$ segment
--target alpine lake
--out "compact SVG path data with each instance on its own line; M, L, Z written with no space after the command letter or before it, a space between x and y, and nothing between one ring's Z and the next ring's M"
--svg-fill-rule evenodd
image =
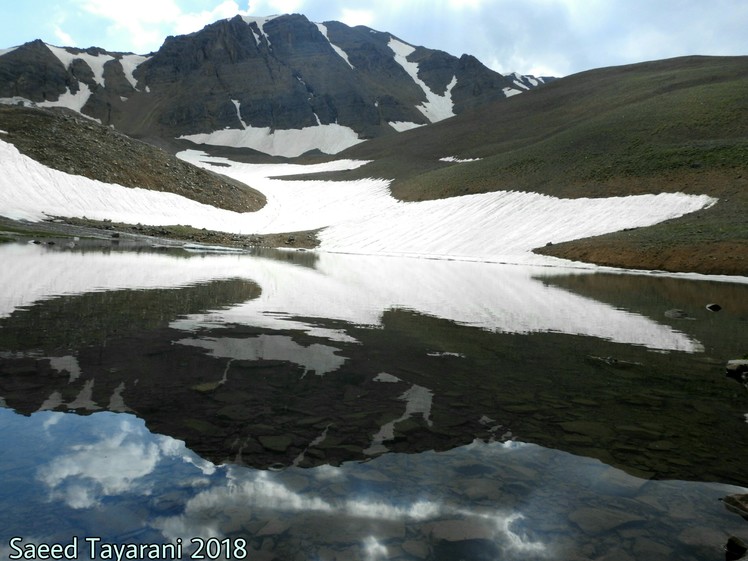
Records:
M64 559L433 560L737 560L748 537L748 510L741 495L748 493L748 392L743 379L726 376L726 363L748 354L748 282L584 269L266 250L233 254L126 246L125 242L99 247L13 243L0 244L0 558L5 559Z

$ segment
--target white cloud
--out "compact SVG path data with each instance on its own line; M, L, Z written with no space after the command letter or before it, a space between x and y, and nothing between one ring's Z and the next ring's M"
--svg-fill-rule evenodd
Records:
M467 8L475 10L481 8L485 1L486 0L449 0L448 3L450 8L454 9L458 9Z
M190 33L201 29L207 25L221 19L231 18L236 15L249 15L248 11L240 9L236 2L232 0L226 0L211 10L209 11L205 10L195 13L182 13L177 19L174 26L174 32L181 34Z
M58 26L56 26L54 30L55 35L59 41L63 46L70 46L76 44L75 40L67 33Z
M343 8L338 20L350 26L359 26L357 25L371 26L375 19L375 15L372 10Z
M126 2L107 0L66 0L48 11L45 32L51 41L83 47L95 45L111 50L128 50L143 53L159 48L166 36L197 31L208 23L237 14L265 15L294 12L303 14L317 22L338 20L350 25L365 25L389 32L412 44L442 50L457 56L463 53L472 54L487 65L503 73L512 72L561 75L592 68L691 54L714 55L742 55L748 52L748 2L737 0L717 0L707 3L696 0L630 0L624 3L605 0L430 0L378 0L330 0L324 3L301 0L183 0L130 0ZM39 25L13 38L13 34L25 18L19 15L13 25L0 21L0 36L7 36L5 47L38 37Z
M212 8L196 12L185 11L176 0L128 0L128 2L112 2L108 0L76 0L83 11L109 22L108 33L113 39L129 44L125 49L141 52L157 49L167 35L182 34L193 32L217 20L238 15L248 15L249 10L243 10L235 0L226 0L215 4ZM121 49L124 47L106 45L110 49Z
M300 0L271 0L267 3L278 13L284 14L300 12L299 11L304 2Z

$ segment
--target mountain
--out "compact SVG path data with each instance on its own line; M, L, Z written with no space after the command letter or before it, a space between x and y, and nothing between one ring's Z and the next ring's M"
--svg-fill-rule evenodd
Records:
M241 17L218 21L193 34L167 38L158 52L142 55L109 52L99 48L82 49L55 47L38 40L0 53L0 98L6 103L34 104L41 107L65 106L131 136L174 147L176 139L221 146L244 147L275 156L295 157L314 149L331 155L360 142L433 123L493 101L502 100L545 83L546 79L519 75L501 76L468 54L456 57L441 51L411 45L393 35L361 26L353 27L337 22L313 23L299 14L263 18Z
M11 113L0 112L0 148L5 159L0 184L0 209L40 219L51 214L154 225L188 224L196 228L250 235L304 232L330 251L422 255L526 263L529 252L620 267L740 275L748 273L748 57L686 57L590 70L512 96L506 81L521 83L516 76L503 78L474 62L470 95L462 87L469 82L462 72L470 60L410 46L388 34L330 23L315 25L296 15L261 19L232 18L191 35L167 39L160 51L147 56L59 49L37 42L0 54L0 95L24 103L22 93L38 105L79 102L79 110L87 115L118 87L124 95L114 97L90 148L80 151L72 140L51 160L43 160L54 131L25 140L35 126ZM183 152L181 158L275 196L259 212L241 217L189 207L153 194L138 201L112 187L108 205L93 207L89 193L96 187L34 166L3 143L9 142L46 165L67 172L71 162L85 164L98 141L112 149L96 151L96 159L117 158L118 165L93 178L109 182L129 166L113 135L102 133L113 128L174 151L199 146L210 153ZM237 163L253 151L229 146L250 146L271 154L300 154L311 149L334 152L340 160L310 167L254 168ZM59 193L62 185L76 192L76 199ZM195 142L226 143L210 149ZM242 81L252 90L231 89ZM404 130L419 120L429 125ZM379 120L367 123L373 107ZM232 191L222 187L222 199Z
M391 179L391 192L402 201L420 201L505 190L519 190L566 198L627 196L649 193L678 192L710 195L720 201L702 211L646 228L638 228L593 239L550 245L537 250L550 255L622 267L673 270L697 270L705 273L748 274L748 120L748 57L711 57L693 56L596 69L569 76L500 104L490 103L424 129L410 131L392 139L377 139L348 149L339 156L372 161L368 165L344 174L344 178L379 177Z

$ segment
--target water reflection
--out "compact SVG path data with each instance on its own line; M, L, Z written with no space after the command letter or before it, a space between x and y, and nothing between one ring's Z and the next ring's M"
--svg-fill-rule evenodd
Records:
M275 329L302 329L312 335L350 342L350 334L340 330L324 330L303 319L320 317L360 325L381 326L382 314L391 309L405 309L496 332L519 333L553 332L591 336L623 343L639 344L649 348L697 352L703 349L700 342L669 326L551 285L543 278L569 272L539 267L505 266L494 264L399 258L321 254L314 270L270 259L254 260L250 278L263 287L262 294L256 299L217 313L197 314L171 324L175 328L188 329L238 323Z
M345 357L337 355L338 348L315 343L308 346L298 345L290 336L278 335L260 335L254 338L245 338L241 339L224 337L217 338L185 339L177 340L179 344L207 349L211 356L217 357L251 361L264 360L276 360L287 361L302 366L304 370L302 377L310 371L314 372L319 376L339 369L345 361Z
M272 329L303 329L311 335L350 342L352 337L342 329L323 329L300 318L323 318L361 325L380 325L383 312L392 309L405 309L493 331L512 333L554 332L596 337L617 342L642 345L649 348L693 352L702 350L701 343L680 331L662 323L553 286L544 279L569 272L547 268L418 259L322 254L313 268L271 258L234 255L204 255L191 259L156 253L50 251L33 245L4 244L0 249L0 260L7 264L0 272L0 284L6 288L0 298L0 318L11 314L16 309L58 295L86 293L90 291L182 287L219 279L241 278L260 286L262 294L224 310L192 315L173 323L172 327L189 330L237 323Z
M673 307L694 308L669 286L673 279L470 263L296 253L186 257L182 254L44 250L35 245L0 246L0 257L9 259L0 276L7 289L0 301L0 397L5 405L25 414L46 410L133 412L145 420L151 430L178 438L208 460L260 467L334 465L390 452L446 450L478 440L516 438L596 458L641 476L745 483L743 449L748 443L744 420L748 395L722 372L727 359L742 355L740 294L746 296L747 285L709 285L709 299L725 304L719 315L693 309L694 322L668 318L663 312ZM679 279L676 283L696 294L701 283ZM33 271L38 283L23 274Z
M743 356L748 286L567 270L360 256L292 254L186 256L167 252L150 253L50 251L34 246L0 246L0 363L0 407L0 477L0 528L10 536L66 542L73 536L99 535L115 542L159 543L209 536L246 538L253 559L355 559L638 558L717 559L728 535L746 538L744 522L716 499L742 490L719 483L745 484L747 391L724 374L725 361ZM702 297L724 305L718 315L703 309ZM684 309L693 321L664 314L672 308ZM0 555L8 554L4 533Z
M747 490L725 485L637 479L594 460L518 442L472 444L443 453L387 454L369 462L265 472L231 465L217 466L203 460L175 439L150 433L140 419L128 414L99 413L86 417L47 411L25 417L0 409L0 438L3 449L15 451L0 458L0 469L5 479L0 498L0 554L7 554L10 536L22 536L27 541L69 543L71 537L101 536L106 543L189 543L194 537L245 538L251 559L550 559L647 558L720 559L727 535L748 539L748 527L742 518L726 509L717 499Z

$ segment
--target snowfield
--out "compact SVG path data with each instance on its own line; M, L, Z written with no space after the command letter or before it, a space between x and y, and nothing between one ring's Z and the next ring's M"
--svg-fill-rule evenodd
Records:
M313 149L318 149L325 154L335 154L349 147L364 141L353 129L335 123L321 124L300 129L277 129L273 130L269 127L253 127L241 122L243 128L233 128L216 130L210 133L200 133L180 136L179 138L190 141L196 144L250 148L274 156L281 156L289 158L297 157Z
M544 245L636 227L646 226L702 209L717 201L711 197L673 193L590 199L562 199L534 193L505 191L420 202L401 202L390 196L388 180L368 179L353 181L286 181L281 176L356 168L366 162L343 160L313 166L239 163L191 150L179 154L182 159L232 177L264 192L268 204L256 213L239 213L219 209L172 194L112 185L53 170L19 153L16 148L0 139L0 159L4 173L0 174L0 216L35 221L51 216L77 217L154 225L184 225L242 234L265 234L320 229L321 251L518 263L557 264L564 261L531 253L532 249Z

